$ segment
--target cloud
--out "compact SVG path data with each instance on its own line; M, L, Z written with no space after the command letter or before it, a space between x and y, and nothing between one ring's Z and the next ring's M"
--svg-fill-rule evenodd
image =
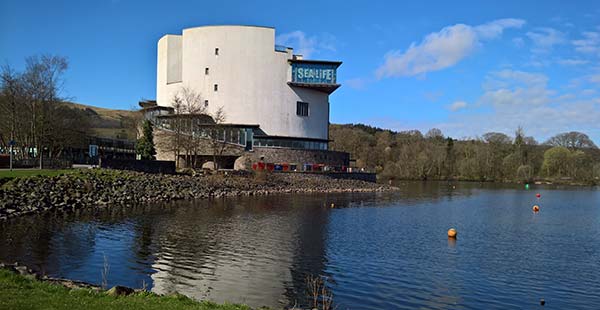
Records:
M600 56L600 32L583 32L583 38L578 40L573 40L572 43L575 47L576 51L587 54L595 54Z
M537 53L545 53L550 51L554 45L562 44L567 43L566 35L564 33L552 28L537 28L535 31L527 32L526 35L533 43L534 47L532 48L532 52Z
M336 40L334 36L330 34L324 34L309 36L302 31L297 30L288 33L284 33L276 36L275 40L276 44L293 47L295 48L295 53L302 55L306 58L310 58L313 54L321 52L325 50L332 51L336 51L335 42Z
M476 105L470 105L470 113L450 114L448 122L433 125L456 137L473 136L492 131L511 133L519 126L523 126L527 134L535 136L538 140L542 141L560 132L573 131L582 131L593 137L600 138L600 128L597 124L600 120L600 98L594 91L579 91L572 93L560 93L556 90L548 87L548 77L543 74L513 70L503 70L489 73L482 86L484 91ZM586 78L591 81L591 77Z
M353 78L351 79L346 80L342 83L345 85L347 85L351 88L358 90L365 90L367 85L371 81L365 78Z
M438 32L430 33L418 44L414 42L404 52L396 50L388 52L385 56L385 63L377 69L376 74L378 78L420 75L428 72L441 70L452 66L471 54L482 41L492 39L501 35L505 28L521 28L525 21L517 19L501 19L477 26L471 26L463 24L459 24L445 27Z
M559 64L569 66L574 66L581 65L589 63L589 61L580 59L561 59L557 61Z
M455 101L455 102L449 105L448 108L452 111L458 111L458 110L466 108L469 105L464 101Z
M512 41L515 46L519 48L523 47L525 45L525 41L520 37L515 37L517 38L513 38Z

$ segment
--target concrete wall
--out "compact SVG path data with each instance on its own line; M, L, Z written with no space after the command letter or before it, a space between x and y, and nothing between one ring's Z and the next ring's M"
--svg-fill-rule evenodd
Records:
M287 61L293 57L291 48L286 52L278 52L274 51L275 39L275 32L273 28L249 26L207 26L194 28L184 29L182 35L167 35L160 39L158 44L157 79L157 105L169 106L174 93L182 87L189 87L200 93L204 100L209 100L208 113L214 113L219 106L224 108L227 123L252 124L259 124L261 129L269 135L328 139L329 104L328 94L307 88L292 87L287 84L291 79L291 66ZM181 83L167 83L176 79L177 73L175 68L171 76L169 69L171 64L177 64L172 55L179 55L178 46L181 46ZM296 115L296 101L309 102L309 117L304 117ZM219 55L215 55L215 48L219 48ZM205 75L205 68L209 68L209 74ZM218 84L218 91L214 90L214 84Z

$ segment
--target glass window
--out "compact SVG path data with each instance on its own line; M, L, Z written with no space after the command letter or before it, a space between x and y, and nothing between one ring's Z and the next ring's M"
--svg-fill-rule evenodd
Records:
M208 107L209 103L209 101L208 100L204 100L204 106L207 107Z
M214 84L214 90L215 92L218 91L218 84Z
M217 55L218 57L219 53L219 48L215 48L215 55Z
M205 75L209 75L209 69L207 66L205 69Z
M297 104L297 115L300 116L308 116L309 114L309 103L305 102L302 102L298 101Z

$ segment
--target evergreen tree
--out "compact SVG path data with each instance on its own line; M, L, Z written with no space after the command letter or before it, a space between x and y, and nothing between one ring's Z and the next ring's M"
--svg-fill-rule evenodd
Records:
M136 152L142 160L155 160L156 151L153 139L153 126L151 122L146 119L143 124L143 134L141 138L137 140L136 147Z

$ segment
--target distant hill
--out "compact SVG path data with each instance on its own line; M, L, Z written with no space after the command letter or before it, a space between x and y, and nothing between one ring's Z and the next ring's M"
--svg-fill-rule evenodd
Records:
M129 110L115 110L81 104L80 103L66 102L66 104L70 105L74 108L81 110L88 119L89 121L92 133L95 136L106 138L116 139L135 140L137 135L136 130L135 121L139 116L138 112Z

